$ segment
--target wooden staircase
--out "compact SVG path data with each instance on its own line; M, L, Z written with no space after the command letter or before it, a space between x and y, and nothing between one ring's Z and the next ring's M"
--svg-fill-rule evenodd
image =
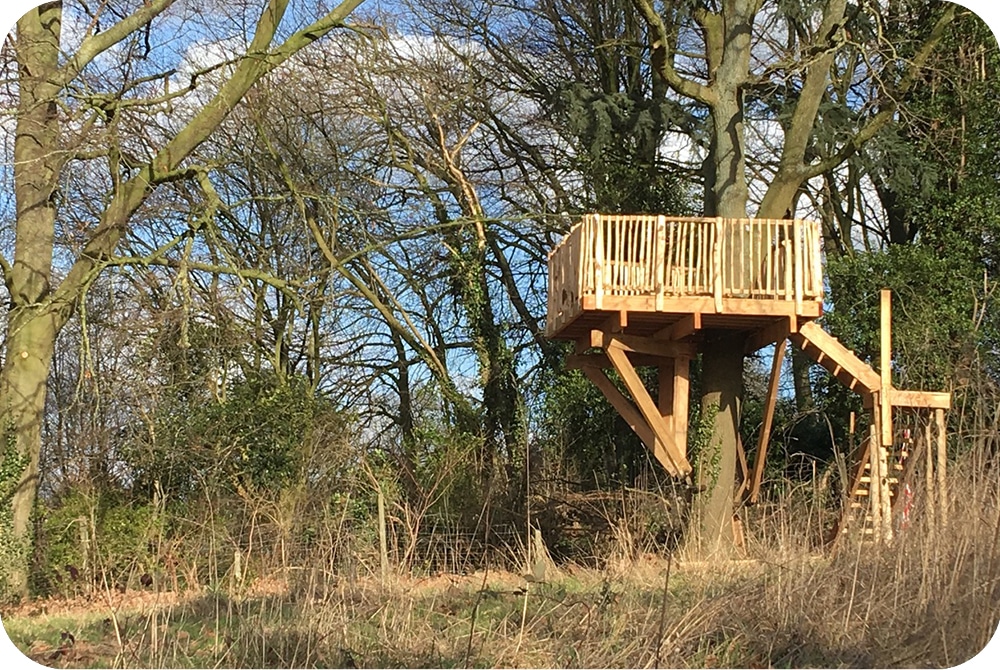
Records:
M893 535L894 503L900 500L900 486L905 477L911 444L908 436L897 444L893 428L893 408L908 407L933 410L939 430L943 436L943 410L950 407L950 393L904 391L893 387L888 372L890 368L887 294L883 291L883 351L881 365L884 374L877 372L867 363L812 321L800 325L788 338L809 357L850 389L862 395L866 406L872 408L872 423L868 437L864 441L858 464L849 489L848 504L839 523L835 537L857 527L864 538L876 541L891 541Z
M799 326L798 332L790 334L789 339L814 361L823 367L848 388L859 393L869 395L880 390L881 376L865 362L814 322L810 321Z

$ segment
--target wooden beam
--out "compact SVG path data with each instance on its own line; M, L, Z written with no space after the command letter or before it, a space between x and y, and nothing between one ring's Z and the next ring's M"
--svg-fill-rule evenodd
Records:
M617 311L608 317L600 329L607 332L618 333L624 332L628 325L628 312L625 308Z
M690 357L679 356L674 359L673 390L673 408L672 412L675 443L680 453L686 457L687 440L689 417L690 371Z
M737 461L741 478L740 483L734 495L734 502L738 502L744 492L749 487L750 475L745 450L741 439L737 431Z
M951 394L946 392L911 391L892 388L890 391L893 406L897 406L932 409L950 409L951 403Z
M613 334L598 330L592 330L590 336L590 345L594 347L607 349L611 342L618 342L620 347L628 352L633 352L668 358L673 358L679 356L693 357L695 353L694 347L689 344L664 340L656 340L650 337L620 334Z
M763 421L757 447L750 490L750 503L757 503L769 440L778 394L781 369L785 353L786 344L783 339L776 347L772 362L772 367L767 396L765 404Z
M880 400L881 446L886 447L893 443L892 404L893 399L890 391L892 387L891 364L891 290L883 289L880 293Z
M947 456L947 439L944 409L938 408L934 412L934 420L936 427L937 483L937 496L939 520L942 528L948 527L948 513L949 503L946 482Z
M631 312L658 312L687 314L691 313L714 314L716 306L713 297L685 295L679 296L665 295L662 310L656 310L656 295L618 295L605 292L602 297L602 307L597 307L596 294L584 294L581 299L581 309L585 311L601 310L606 311L616 311L625 309ZM794 301L785 299L727 298L723 297L721 314L751 316L770 316L797 315L805 319L815 319L822 315L822 302L804 301L801 311L797 312Z
M672 434L676 435L676 431L673 412L674 406L674 387L675 359L661 359L657 367L657 381L658 385L657 404L658 409L666 424L668 429ZM681 445L677 445L682 452Z
M692 469L685 456L677 448L673 436L627 356L621 343L615 338L606 348L606 352L625 385L631 394L639 410L657 439L649 446L654 449L658 441L666 447L662 452L654 451L655 456L663 462L668 471L676 475L688 475ZM667 459L660 457L661 452Z
M928 530L932 532L937 527L935 497L936 490L934 474L934 463L932 429L932 422L928 421L925 425L922 446L924 450L925 502L924 506L927 519Z
M702 329L702 313L696 312L683 317L673 324L662 329L653 335L653 339L662 340L679 340L691 335Z
M585 354L572 354L567 356L565 363L565 369L569 370L576 369L583 369L583 367L588 366L606 369L614 367L610 360L605 353L600 352ZM632 352L628 352L629 359L634 366L658 366L664 361L663 357Z

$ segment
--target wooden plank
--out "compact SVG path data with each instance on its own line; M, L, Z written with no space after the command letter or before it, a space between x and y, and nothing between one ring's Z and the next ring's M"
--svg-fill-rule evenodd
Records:
M657 368L657 380L658 384L657 407L666 424L668 429L672 434L676 435L673 411L674 407L674 391L675 359L662 359ZM659 445L665 449L666 445Z
M803 247L804 240L802 239L801 222L799 219L794 219L793 223L794 257L793 261L795 274L795 296L796 314L802 310L803 302Z
M948 525L949 503L946 478L947 462L947 441L945 415L943 409L938 408L934 410L934 420L936 429L937 483L937 497L940 526L945 529Z
M604 258L605 254L604 239L604 226L600 214L594 214L592 221L595 228L594 267L595 296L595 309L602 309L605 289L605 265Z
M786 318L777 320L773 323L753 333L747 340L745 349L745 353L749 355L766 346L786 339L793 333L797 332L797 319L794 315L790 315Z
M666 358L673 358L677 356L685 356L692 357L695 353L694 347L690 344L667 340L657 340L649 337L621 334L613 334L598 330L592 330L590 338L591 346L607 349L615 342L625 351L639 353Z
M716 313L721 313L723 310L723 247L726 237L723 227L723 220L718 216L712 229L713 235L711 273L711 279Z
M656 230L656 234L654 248L654 286L656 298L656 310L662 312L665 289L665 266L668 250L666 246L666 226L665 217L661 215L657 217Z
M934 462L932 432L932 422L928 421L925 425L922 446L924 450L925 500L924 509L927 517L929 529L933 529L937 526L936 518L935 491Z
M778 299L723 298L722 314L737 316L767 316L796 315L794 302ZM608 294L603 297L603 307L598 307L594 295L583 295L580 305L584 311L612 311L625 309L631 312L657 312L654 295L621 296ZM665 297L663 313L689 313L700 312L704 315L715 313L715 302L712 296L677 295ZM800 315L804 320L815 319L822 315L822 303L806 302Z
M786 345L786 341L781 341L776 346L772 362L772 366L768 389L768 393L765 403L763 421L757 447L750 490L750 503L757 503L769 440L779 388L781 367L784 359Z
M662 329L653 335L653 339L670 340L680 340L693 334L702 329L702 316L700 312L696 312L685 316L673 324Z
M607 318L601 328L603 331L619 333L624 331L628 325L628 311L624 309L618 310Z
M738 486L734 495L734 502L738 502L744 492L749 486L750 476L750 472L748 468L746 455L744 447L738 431L737 432L737 461L739 474L741 478Z
M818 324L807 322L799 326L798 333L791 335L790 339L808 355L815 359L817 351L823 352L831 363L840 367L851 377L858 380L868 393L881 390L881 378L874 370L838 341L821 328ZM807 342L814 346L810 347L804 346L803 342Z
M881 444L887 447L891 445L893 441L892 403L893 398L890 391L892 387L891 364L891 290L883 289L880 293L880 402Z
M877 479L879 471L879 460L878 453L881 449L878 443L878 428L872 424L869 431L869 447L868 451L870 472L869 487L869 513L876 542L881 540L882 525L881 520L882 507L881 502L881 487L871 485L871 479Z
M655 447L657 442L666 446L663 452L671 465L664 464L672 475L688 475L692 469L685 456L678 449L674 442L674 438L628 358L620 342L613 339L605 350L607 354L646 421L656 438L651 446ZM653 451L663 463L658 451Z
M690 358L685 356L676 356L674 360L673 387L672 399L673 405L672 413L675 444L680 453L686 457L688 427L689 421L690 371Z
M951 405L951 394L947 392L931 392L925 391L903 390L891 388L890 395L893 407L907 407L931 409L950 409Z

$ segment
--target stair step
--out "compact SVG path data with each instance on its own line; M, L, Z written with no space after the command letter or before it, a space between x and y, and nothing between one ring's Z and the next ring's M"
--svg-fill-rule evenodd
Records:
M899 480L895 477L889 477L887 480L888 484L892 485L893 484L898 484ZM871 479L870 476L862 476L860 479L860 483L871 483Z

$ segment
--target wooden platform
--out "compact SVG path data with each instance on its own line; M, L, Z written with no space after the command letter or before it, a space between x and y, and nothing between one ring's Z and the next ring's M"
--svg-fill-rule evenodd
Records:
M813 322L822 315L823 289L819 224L807 221L669 217L660 215L589 215L585 216L549 254L548 338L574 341L575 351L567 360L568 367L580 369L593 381L671 475L685 477L693 471L686 454L690 361L701 349L703 331L720 329L745 332L745 354L773 343L781 343L774 356L764 420L753 469L740 449L739 457L744 481L737 495L749 490L752 502L758 495L778 388L786 338L852 390L860 394L872 412L872 454L887 453L893 443L893 407L933 410L939 434L943 435L943 412L950 407L950 393L894 389L891 378L891 304L888 290L881 296L881 348L880 373ZM652 394L634 368L641 365L657 367L658 386ZM626 393L606 373L614 369ZM875 514L883 525L891 513Z

